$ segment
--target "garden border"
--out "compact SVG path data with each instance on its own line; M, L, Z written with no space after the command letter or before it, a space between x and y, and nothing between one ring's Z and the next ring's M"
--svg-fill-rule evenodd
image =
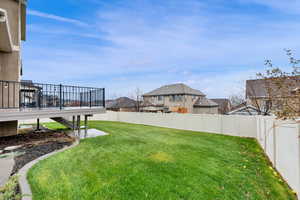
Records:
M18 174L19 178L18 180L22 196L22 200L32 200L32 192L29 184L27 178L27 174L30 169L36 164L41 161L47 158L56 154L72 148L76 146L80 143L80 140L76 139L76 140L72 145L56 151L44 155L28 163L23 167L19 170Z

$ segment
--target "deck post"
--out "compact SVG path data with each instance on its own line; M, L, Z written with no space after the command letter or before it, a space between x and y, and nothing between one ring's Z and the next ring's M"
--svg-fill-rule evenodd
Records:
M87 137L88 127L88 115L85 115L85 137Z
M78 136L80 137L81 132L80 123L81 119L79 118L82 116L78 115L77 118L77 124Z
M37 126L36 130L39 131L40 131L40 120L41 119L37 118Z
M72 127L73 133L75 131L76 127L75 120L75 116L72 116Z

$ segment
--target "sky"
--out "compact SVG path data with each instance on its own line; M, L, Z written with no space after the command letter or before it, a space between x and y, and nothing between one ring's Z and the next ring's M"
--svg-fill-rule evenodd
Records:
M283 49L292 49L296 57L300 59L300 0L294 0L157 0L53 0L49 1L29 0L27 14L27 40L23 44L23 79L44 83L58 83L106 88L108 98L113 98L121 96L133 96L137 87L145 93L166 84L183 83L201 91L211 98L222 98L244 93L245 80L255 78L257 73L265 70L264 63L266 59L271 59L275 65L289 71L288 60Z

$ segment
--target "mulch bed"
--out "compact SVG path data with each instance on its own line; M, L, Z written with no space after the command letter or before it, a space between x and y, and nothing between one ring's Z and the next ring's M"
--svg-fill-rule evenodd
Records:
M53 141L45 144L41 144L34 146L29 147L27 146L17 149L18 152L20 152L24 153L14 158L15 162L14 169L13 167L12 175L18 172L18 170L19 170L28 163L42 156L52 152L63 148L72 144L72 142L61 142Z
M14 136L7 137L1 138L0 143L0 150L4 150L6 147L17 146L21 146L15 150L9 151L5 151L2 153L18 152L17 156L14 157L15 163L12 173L12 175L16 173L24 166L28 163L44 155L71 145L74 141L74 138L71 137L63 131L55 131L44 128L40 131L27 130L27 132Z
M4 150L7 147L16 146L20 146L20 147L11 151L4 151L1 153L7 153L16 152L16 156L14 157L15 163L13 170L11 174L12 175L16 174L20 169L28 163L44 155L71 145L75 140L74 138L69 136L66 132L62 131L56 131L50 130L42 126L40 131L35 131L32 129L22 130L21 134L14 136L0 138L0 151ZM15 189L16 195L21 193L19 185L17 185Z

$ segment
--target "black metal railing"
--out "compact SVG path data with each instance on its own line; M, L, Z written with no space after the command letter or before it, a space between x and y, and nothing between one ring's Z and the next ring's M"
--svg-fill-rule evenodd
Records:
M56 108L61 109L74 107L105 107L105 89L103 88L81 87L75 86L47 84L34 83L30 81L23 81L19 82L11 81L6 81L0 80L0 109L10 109L43 108Z

